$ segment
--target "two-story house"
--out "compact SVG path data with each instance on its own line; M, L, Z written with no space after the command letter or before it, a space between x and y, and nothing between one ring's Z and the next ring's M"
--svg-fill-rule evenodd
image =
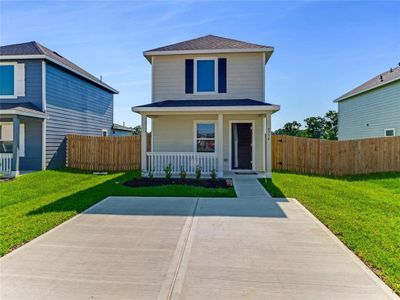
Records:
M210 174L214 169L221 178L224 172L261 172L271 178L271 115L279 110L279 106L265 102L265 66L274 51L273 47L254 44L211 35L202 37L143 52L145 57L151 63L152 75L152 100L150 104L133 107L133 111L141 114L142 124L142 140L141 151L143 172L161 173L170 163L176 175L182 168L187 172L193 174L198 166L203 173ZM152 135L151 152L146 151L146 142L147 117L151 120Z
M399 66L390 69L374 77L335 100L338 104L338 139L343 140L382 137L398 136L400 133L400 63Z
M57 53L36 42L9 45L0 47L0 173L7 173L11 171L13 175L17 175L20 171L26 171L65 167L66 155L66 134L104 135L109 132L113 123L113 96L117 91L97 78Z

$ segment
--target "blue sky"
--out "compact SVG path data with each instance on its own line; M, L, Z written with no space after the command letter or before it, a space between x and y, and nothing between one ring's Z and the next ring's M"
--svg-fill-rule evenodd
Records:
M114 121L120 123L139 124L139 117L130 111L132 106L150 102L150 65L141 53L145 50L209 34L213 34L276 47L275 51L267 65L266 90L267 101L281 105L281 110L273 116L273 129L278 128L288 121L296 120L301 121L310 115L323 115L326 111L337 108L332 100L374 76L400 63L400 1L299 1L295 2L247 1L243 2L237 1L143 1L41 1L27 2L2 0L0 6L0 41L2 45L35 40L56 51L97 76L103 75L103 80L121 92L115 97Z

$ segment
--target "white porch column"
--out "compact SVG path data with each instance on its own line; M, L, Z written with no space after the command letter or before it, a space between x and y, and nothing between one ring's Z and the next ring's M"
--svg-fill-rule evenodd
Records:
M266 178L272 178L272 146L271 127L271 114L267 112L266 117L266 133L265 144L266 142L265 149L265 157L266 167L265 165Z
M18 176L19 174L19 158L20 144L19 146L20 138L20 120L18 116L13 117L13 156L11 168L12 174L12 176Z
M223 177L223 133L223 114L219 112L218 117L218 155L218 165L217 176L219 177Z
M142 127L141 136L141 171L143 175L147 175L147 117L145 114L141 114L141 129Z
M47 120L44 118L42 121L42 170L45 170L46 168L47 163L46 162L46 132Z

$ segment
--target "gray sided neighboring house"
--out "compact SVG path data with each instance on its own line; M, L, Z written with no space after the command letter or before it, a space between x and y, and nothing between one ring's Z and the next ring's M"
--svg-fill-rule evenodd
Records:
M338 136L339 140L357 139L400 135L400 66L398 66L378 75L335 100L338 104L339 119L338 130Z
M113 95L118 92L112 88L55 52L35 42L4 46L0 47L0 85L0 109L1 117L0 158L13 154L12 165L12 172L16 174L20 171L26 171L65 167L66 159L66 134L102 135L103 130L110 131L113 123ZM5 162L0 169L4 174Z
M110 134L112 136L132 136L133 134L133 130L135 130L131 127L129 127L125 126L125 123L122 125L114 123L112 126Z

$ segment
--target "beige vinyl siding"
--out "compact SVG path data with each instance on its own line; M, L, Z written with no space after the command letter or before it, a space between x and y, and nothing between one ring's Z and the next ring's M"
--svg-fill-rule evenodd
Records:
M152 151L157 152L194 152L194 120L215 120L217 127L218 121L218 117L216 113L215 115L186 115L182 116L176 115L165 115L152 117L153 147ZM254 120L255 127L254 129L255 142L255 161L256 171L264 171L263 150L264 152L263 141L263 122L264 118L257 115L250 115L242 114L230 115L224 115L223 144L224 149L223 154L225 171L229 170L229 120ZM216 134L218 131L216 126L216 128Z
M395 128L396 135L400 135L400 81L397 81L370 91L339 102L338 108L339 112L339 130L338 134L339 140L358 139L363 138L380 137L384 137L384 129Z
M264 101L264 59L262 53L228 53L226 54L214 54L206 55L202 54L196 55L180 55L158 56L153 56L152 74L153 102L165 100L209 99L236 99L247 98ZM227 93L218 93L210 95L198 94L185 94L185 59L193 59L197 57L227 58Z

